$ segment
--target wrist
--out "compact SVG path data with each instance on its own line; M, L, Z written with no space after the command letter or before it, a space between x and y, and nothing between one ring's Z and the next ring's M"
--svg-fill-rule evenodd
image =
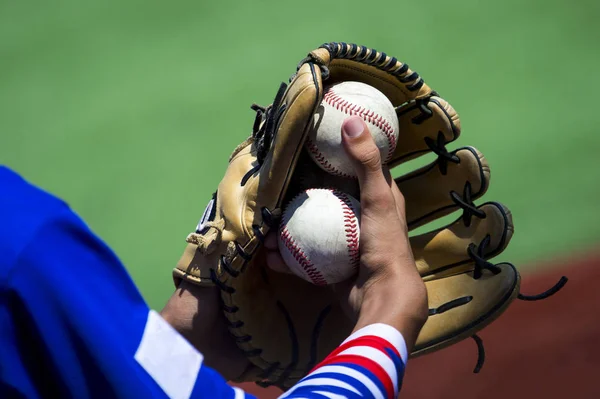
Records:
M416 272L416 276L397 275L384 278L372 283L365 290L356 326L354 331L372 324L383 323L392 326L404 336L407 346L411 350L423 325L428 318L427 293L422 280Z

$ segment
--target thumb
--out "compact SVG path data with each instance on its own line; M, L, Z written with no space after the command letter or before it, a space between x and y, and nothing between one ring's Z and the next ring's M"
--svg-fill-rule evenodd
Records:
M360 116L353 116L346 119L342 125L342 142L347 153L353 163L354 169L359 181L361 192L361 197L364 195L378 197L390 191L382 169L380 150L375 143L367 125Z

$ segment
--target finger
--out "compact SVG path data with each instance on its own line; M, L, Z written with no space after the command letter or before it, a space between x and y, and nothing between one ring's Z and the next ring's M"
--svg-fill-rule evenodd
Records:
M292 273L288 266L285 263L283 259L278 251L267 251L266 256L266 262L267 266L272 270L277 272L290 274Z
M277 233L273 230L271 230L266 236L264 241L264 245L266 249L271 250L278 250L278 244Z
M390 204L393 200L390 189L382 170L381 157L380 152L366 124L360 116L353 116L346 119L342 125L342 141L346 151L352 162L359 182L363 206L369 203L376 203L383 207L386 203Z
M265 256L265 260L267 267L274 271L282 273L291 273L290 269L285 263L279 251L278 235L275 231L271 230L265 238L264 242L264 246L266 250Z

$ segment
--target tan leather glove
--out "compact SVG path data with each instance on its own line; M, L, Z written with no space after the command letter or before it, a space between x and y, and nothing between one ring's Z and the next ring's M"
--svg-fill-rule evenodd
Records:
M484 194L488 187L490 172L485 157L474 148L466 147L450 152L444 146L460 135L460 121L454 109L426 85L421 77L395 58L366 47L342 43L328 43L313 51L301 62L288 87L282 86L272 105L266 108L255 107L258 113L253 135L235 150L226 173L197 230L187 237L188 245L174 272L175 282L183 278L198 284L216 284L222 291L223 308L236 341L253 365L239 380L286 388L294 384L349 335L354 323L347 319L330 289L312 285L294 276L277 273L265 267L261 241L270 228L276 227L285 201L305 188L319 184L319 174L302 150L310 123L323 95L323 86L345 81L359 81L373 86L385 94L396 108L400 125L400 136L396 151L390 162L391 167L433 151L438 160L395 180L406 199L407 221L411 230L456 211L462 212L460 218L451 224L410 238L417 265L428 289L430 316L418 338L412 356L437 350L472 336L500 315L519 294L520 277L514 266L508 263L492 264L489 260L502 252L512 237L514 229L510 212L501 204L491 201L477 207L473 202ZM358 187L340 180L341 189L359 197ZM557 286L537 297L521 297L525 299L540 299L558 290L566 282L562 280Z

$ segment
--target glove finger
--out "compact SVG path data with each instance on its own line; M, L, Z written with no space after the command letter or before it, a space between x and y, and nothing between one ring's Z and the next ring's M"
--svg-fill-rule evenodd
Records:
M391 158L391 166L433 150L433 148L455 140L460 135L460 123L456 111L443 99L439 97L424 81L417 72L410 69L408 65L382 52L363 46L345 43L327 43L311 53L308 58L326 66L328 72L327 85L345 81L358 81L373 86L384 94L396 108L399 124L400 138L395 152Z
M449 153L455 161L448 161L441 157L432 163L408 174L395 179L396 183L406 199L406 214L409 231L462 208L466 217L477 212L472 201L484 195L488 187L490 176L490 169L483 155L476 149L472 147L465 147Z
M388 97L395 107L419 99L424 99L432 96L432 90L417 73L409 68L408 64L402 62L395 58L374 49L354 44L332 42L326 43L319 48L311 52L308 58L314 60L320 64L326 66L328 72L327 85L345 81L358 81L375 87Z
M421 99L402 105L396 109L398 117L400 134L395 152L388 163L392 167L432 151L441 156L446 152L444 145L455 140L460 136L460 123L459 116L451 105L445 100L437 96Z
M495 257L504 250L512 237L514 228L510 211L501 204L494 202L487 202L476 209L483 211L484 218L474 217L467 226L461 217L452 224L434 231L409 238L417 266L419 272L425 281L441 278L450 275L473 270L493 269L493 265L485 260Z
M425 282L428 293L429 307L429 316L420 333L411 356L417 356L441 349L464 339L472 336L500 316L519 293L520 277L515 267L509 263L502 263L497 265L500 271L496 274L487 273L475 280L472 273L463 273L438 280L434 280Z

